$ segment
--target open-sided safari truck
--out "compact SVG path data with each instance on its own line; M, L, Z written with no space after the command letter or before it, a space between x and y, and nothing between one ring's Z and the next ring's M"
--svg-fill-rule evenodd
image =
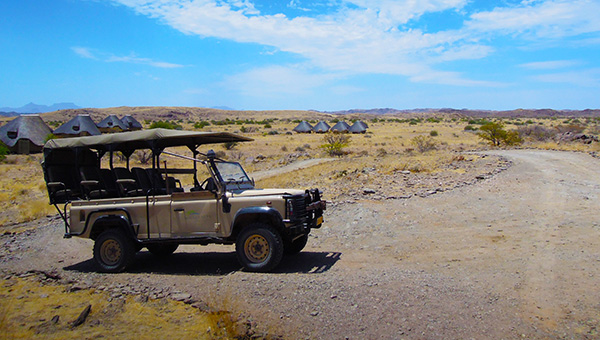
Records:
M159 129L148 130L84 137L49 140L44 147L43 169L51 205L55 205L64 220L66 239L75 236L94 240L93 257L99 269L105 272L117 272L126 269L135 257L135 253L145 247L156 256L172 254L180 244L235 244L237 257L242 266L251 271L270 271L280 263L283 255L297 253L305 247L311 229L322 226L325 205L318 190L258 189L239 163L220 160L211 149L204 154L197 150L200 145L216 143L252 141L250 138L223 132L194 132ZM129 167L129 157L137 150L150 150L153 165L147 168ZM186 169L170 168L166 161L161 168L161 154L188 159L192 166ZM114 167L113 158L117 152L126 157L126 167ZM190 156L176 154L165 149L184 146L192 152ZM198 163L206 166L209 175L201 183L198 179ZM182 186L176 176L184 174L193 177L191 185ZM101 161L103 157L109 157L104 167Z

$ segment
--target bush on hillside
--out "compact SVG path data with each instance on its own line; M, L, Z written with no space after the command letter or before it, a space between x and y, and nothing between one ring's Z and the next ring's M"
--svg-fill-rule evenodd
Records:
M411 139L410 143L415 146L416 150L421 153L427 152L428 151L435 150L437 147L437 142L430 136L420 135Z
M333 133L329 132L323 138L324 145L319 146L326 151L329 156L336 156L340 157L345 154L343 148L347 147L351 141L351 137L346 134Z

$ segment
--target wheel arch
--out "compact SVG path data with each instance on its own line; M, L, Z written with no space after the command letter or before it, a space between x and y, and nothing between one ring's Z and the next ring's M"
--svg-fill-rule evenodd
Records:
M238 235L245 226L258 222L267 224L271 226L281 234L283 233L284 225L282 216L276 209L269 207L247 207L237 211L232 224L232 233L230 237L234 241Z
M88 221L86 225L91 226L89 238L93 240L96 240L100 234L109 229L118 229L123 230L126 236L137 242L137 237L131 221L130 213L123 209L116 210L105 210L93 212L88 215Z

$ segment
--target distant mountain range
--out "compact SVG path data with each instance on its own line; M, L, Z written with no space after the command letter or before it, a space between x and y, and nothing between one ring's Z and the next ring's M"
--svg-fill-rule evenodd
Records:
M516 117L600 117L600 109L572 110L536 109L520 109L500 111L492 110L479 110L463 109L441 108L425 108L401 110L390 108L378 108L374 109L355 109L340 111L326 111L321 113L340 114L344 115L351 114L384 115L392 115L421 114L426 115L447 114L466 117L503 117L507 118Z
M41 105L33 103L29 103L21 107L16 108L6 107L0 107L0 115L7 116L17 116L21 114L36 114L50 112L67 109L77 109L81 108L73 103L56 103L50 106L46 105Z

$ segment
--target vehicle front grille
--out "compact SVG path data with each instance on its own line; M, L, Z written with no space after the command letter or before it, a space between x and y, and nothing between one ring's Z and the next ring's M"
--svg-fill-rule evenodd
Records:
M306 223L309 217L309 213L306 208L309 203L310 205L310 196L304 195L295 195L287 198L287 207L286 211L288 220L293 223Z

